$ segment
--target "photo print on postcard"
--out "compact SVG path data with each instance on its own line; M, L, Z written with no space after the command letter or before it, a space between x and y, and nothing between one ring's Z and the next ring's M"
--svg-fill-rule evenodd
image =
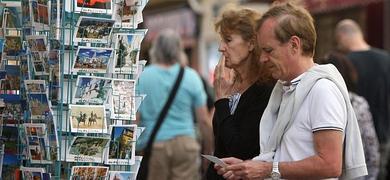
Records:
M144 33L123 34L117 34L116 39L117 39L115 45L114 68L114 72L116 73L133 74L138 71L137 70L139 58L140 49L141 43L144 37L145 30Z
M20 167L20 171L22 172L22 179L43 179L43 173L45 173L45 169L44 168L30 167L22 167L24 166Z
M113 19L115 19L115 27L120 28L132 28L136 29L138 26L138 24L143 22L142 11L147 3L146 0L119 0L119 3L115 3L115 8L114 6L115 11L113 15Z
M111 116L111 119L135 120L136 109L135 108L135 80L117 79L113 79L112 86L113 93L112 94Z
M23 124L27 141L28 146L27 147L30 159L31 164L48 164L52 163L51 159L50 158L50 154L49 141L46 130L46 124L40 123L27 123Z
M77 104L88 105L88 104L93 105L104 105L110 92L111 92L112 80L108 78L91 76L78 76L76 83L76 90L75 90L73 98L73 102Z
M75 2L75 12L97 13L110 14L112 14L113 4L112 0L74 0Z
M47 116L52 115L49 102L48 99L46 92L45 94L27 94L28 101L32 119L46 119Z
M70 122L71 132L84 133L107 133L107 122L105 118L105 110L104 105L75 105L71 104L69 105L70 113Z
M45 80L24 80L25 90L26 88L26 93L31 94L43 94L47 92L46 89Z
M136 176L137 174L136 172L128 171L109 171L109 180L136 180Z
M81 16L78 21L76 27L77 27L74 33L74 41L77 42L82 42L101 43L107 43L111 34L113 26L115 22L115 20L102 18L97 18Z
M34 0L30 1L30 3L31 6L30 9L32 12L32 16L33 16L32 20L33 24L32 24L36 30L49 30L50 16L50 1L48 0Z
M27 42L29 46L31 52L32 51L47 51L47 43L46 38L48 38L44 35L37 35L39 36L33 35L29 35L31 36L26 36Z
M73 180L80 180L84 179L87 180L91 179L96 180L100 180L107 179L108 175L108 172L109 168L104 166L74 166L72 167L71 178Z
M79 137L75 137L71 144L69 149L67 152L67 158L66 160L70 162L93 162L102 163L104 159L104 153L105 151L108 147L109 139L105 138L97 137L85 137L77 136Z
M79 46L76 54L76 58L74 58L73 68L73 72L98 73L106 73L113 52L113 48L96 48Z
M5 36L5 40L4 47L3 51L4 55L9 56L19 56L21 54L22 50L22 41L21 36Z
M135 149L136 135L137 125L111 125L110 128L111 136L109 148L107 157L106 164L127 165L133 165L135 162Z

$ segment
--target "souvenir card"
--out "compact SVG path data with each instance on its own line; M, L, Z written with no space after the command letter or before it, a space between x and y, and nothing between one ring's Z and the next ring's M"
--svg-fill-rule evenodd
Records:
M7 125L7 124L11 125L15 124L22 123L23 118L22 117L24 109L25 106L21 106L25 104L21 101L20 95L14 94L2 94L0 100L2 100L2 104L4 105L2 109L0 109L0 117L1 115L3 121L3 125Z
M20 7L21 5L21 0L1 0L1 3L5 4L6 7Z
M113 26L115 22L115 20L102 18L96 18L81 16L78 21L76 27L77 27L74 34L74 42L82 42L101 43L107 43L111 34Z
M52 50L48 53L48 57L49 73L49 95L52 102L52 103L56 103L59 99L60 90L60 61L59 56L60 58L59 51L57 50Z
M114 79L112 84L112 88L113 92L112 94L111 119L118 119L135 120L136 109L135 108L135 81L133 80L118 79Z
M29 46L31 52L32 51L47 51L47 40L46 42L47 36L43 35L29 35L31 36L26 36L27 42Z
M93 162L102 163L104 158L104 152L108 147L109 139L105 138L95 137L75 137L73 141L70 146L69 150L67 153L67 161L72 162Z
M109 180L136 180L136 176L137 174L136 172L128 171L109 171Z
M39 76L40 75L47 75L47 73L46 73L48 70L46 68L45 62L43 61L33 61L33 64L34 74Z
M105 110L104 105L74 105L70 104L69 106L70 112L70 120L71 132L84 133L107 133L107 122L105 118Z
M38 123L25 123L23 124L26 135L26 136L30 137L34 136L35 137L46 137L47 133L46 132L46 124Z
M77 72L96 73L106 73L113 51L113 49L111 48L97 48L85 47L79 46L76 54L75 61L73 64L73 72Z
M39 31L44 30L49 30L50 10L50 1L48 0L34 0L30 1L30 3L31 6L30 9L32 12L32 22L35 29Z
M22 23L24 26L25 27L29 27L33 24L31 24L32 22L32 18L31 20L32 15L30 9L29 1L31 0L21 0L22 7L21 5L22 13ZM30 29L32 28L27 28ZM24 34L26 35L25 32Z
M5 78L1 80L1 84L0 87L2 91L5 90L20 90L20 66L18 65L5 65L6 72L5 77Z
M4 55L9 56L17 56L21 54L22 52L22 43L21 36L5 36L5 40L3 52L4 52Z
M21 167L20 169L22 173L22 179L27 180L43 179L43 173L45 173L45 169L43 168L27 167Z
M24 80L25 90L26 88L26 93L31 94L42 94L46 93L46 89L45 80Z
M19 8L13 7L8 7L10 8L5 8L3 14L3 25L5 25L5 29L8 30L13 29L11 30L15 30L22 27L20 22L21 16L19 10Z
M100 180L107 179L108 175L108 171L109 169L108 167L100 166L74 166L72 167L71 178L73 180L79 180L83 179L88 180L86 179Z
M112 14L113 3L112 0L73 0L76 2L74 2L76 6L75 7L75 12L80 12L95 13Z
M17 149L18 145L18 134L14 132L18 132L18 127L16 126L2 126L2 135L0 136L0 140L4 142L5 146L4 153L4 157L3 164L5 165L9 165L18 164L18 153Z
M27 94L28 102L29 102L29 106L31 113L31 118L34 119L46 119L46 117L53 113L51 113L51 111L49 102L47 96L47 94Z
M30 72L29 67L28 56L26 55L20 56L21 59L20 64L20 71L22 80L32 79L30 77Z
M94 105L104 105L104 104L107 100L108 95L111 90L111 88L112 80L108 78L91 76L78 76L76 84L76 89L73 97L74 103L78 104L89 105L87 104Z
M147 0L116 0L120 2L114 4L116 5L114 7L115 11L113 17L113 18L116 22L115 23L115 27L122 28L132 28L136 29L138 26L138 24L143 22L142 11L144 8L146 3L145 1Z
M139 33L135 34L117 34L117 39L115 45L114 68L115 73L133 74L138 71L137 70L138 63L141 43L144 37L144 34Z
M3 51L4 43L5 39L0 39L0 69L4 69L3 62Z
M135 146L137 125L111 125L110 128L111 136L109 148L107 157L106 164L125 165L133 165L135 162Z

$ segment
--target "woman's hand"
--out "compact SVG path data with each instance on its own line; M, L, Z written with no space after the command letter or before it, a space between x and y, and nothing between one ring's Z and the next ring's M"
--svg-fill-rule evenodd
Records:
M224 98L228 98L228 96L232 94L232 92L235 76L235 71L232 69L225 67L225 57L222 55L217 65L216 66L214 73L214 84L213 82L216 99L217 100Z

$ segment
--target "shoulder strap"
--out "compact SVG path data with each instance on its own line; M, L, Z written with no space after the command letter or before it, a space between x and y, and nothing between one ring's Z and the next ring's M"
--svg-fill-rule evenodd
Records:
M149 149L147 148L151 149L154 140L156 136L158 131L161 126L174 99L177 91L179 87L181 81L183 77L184 71L184 67L180 67L180 70L178 76L174 85L171 91L167 101L160 113L157 121L153 129L147 144L145 150Z

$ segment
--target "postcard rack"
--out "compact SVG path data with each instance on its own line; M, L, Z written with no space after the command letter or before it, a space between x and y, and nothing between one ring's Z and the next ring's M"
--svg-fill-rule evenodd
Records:
M0 148L0 170L2 167L2 179L37 179L135 179L142 157L135 156L135 143L143 129L134 123L136 111L145 96L136 92L137 80L145 65L146 60L139 60L140 45L148 30L138 28L138 24L142 22L142 11L149 0L21 0L9 1L1 0L0 7L2 18L2 27L0 31L1 58L0 73L0 133L1 137Z

